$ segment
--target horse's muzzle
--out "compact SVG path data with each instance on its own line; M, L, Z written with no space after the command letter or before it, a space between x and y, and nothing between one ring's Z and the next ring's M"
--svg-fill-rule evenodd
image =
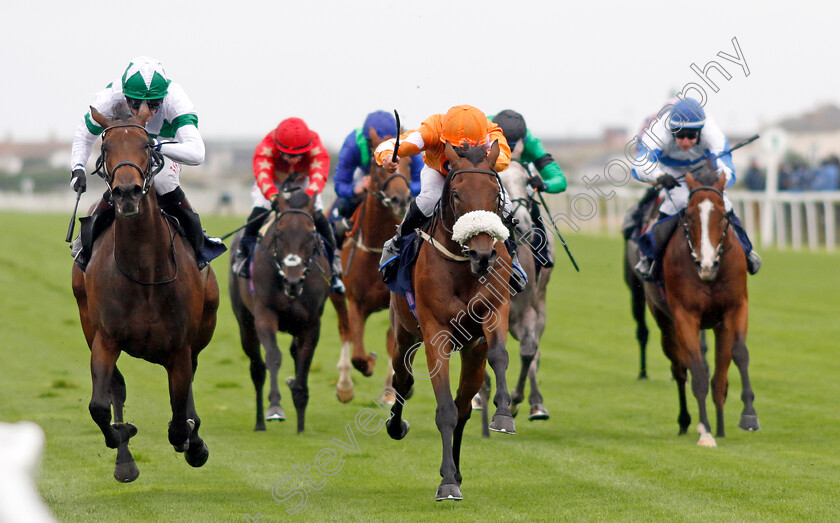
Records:
M480 251L473 249L468 250L468 255L470 262L470 268L472 273L477 276L481 276L487 274L493 267L498 255L498 253L494 247L488 251Z
M304 287L305 279L301 278L295 278L293 279L287 278L283 280L283 288L284 292L288 298L292 299L296 299L303 293Z
M701 262L696 262L697 272L700 279L704 281L712 281L716 279L717 274L719 267L719 262L716 261L709 265L704 266Z
M119 185L113 188L111 194L115 209L116 214L123 217L130 217L139 214L139 202L143 195L143 191L140 185L136 184L128 184L124 185Z

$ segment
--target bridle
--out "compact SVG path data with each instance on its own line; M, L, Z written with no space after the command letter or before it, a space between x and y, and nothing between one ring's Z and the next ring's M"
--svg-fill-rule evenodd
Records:
M107 127L102 133L102 142L100 150L100 155L96 162L96 168L93 173L98 175L106 182L109 192L113 191L111 185L113 182L114 172L121 167L128 166L135 168L140 174L143 179L142 194L144 197L152 186L154 176L160 172L164 166L164 162L162 154L153 147L153 142L144 126L134 123L121 123ZM108 131L118 128L127 128L132 127L141 129L145 133L147 138L148 160L146 170L142 169L138 164L128 161L121 161L110 170L107 168L107 149L105 141L107 136Z
M314 247L305 260L298 253L289 253L280 260L278 251L279 235L275 232L271 241L272 261L277 273L283 280L287 279L285 270L289 268L294 268L303 265L303 278L304 282L313 262L318 255L324 252L324 247L322 239L318 235L317 231L313 231L314 243ZM288 209L278 214L274 220L272 227L276 227L284 216L294 214L300 214L306 216L315 225L314 219L308 212L298 209ZM315 266L320 272L325 281L329 284L329 279L326 275L321 267L316 262Z
M444 206L442 200L439 205L439 213L440 222L446 232L451 233L453 232L446 227L446 208L449 207L456 221L459 217L454 206L453 195L449 189L452 182L458 175L468 173L475 173L488 175L496 179L499 189L497 200L497 207L495 213L501 216L501 212L504 202L502 194L503 186L500 178L498 174L495 170L483 169L477 169L470 168L466 169L462 169L451 172L446 178L442 192L444 194L449 194L448 200Z
M375 197L380 200L383 206L388 207L391 205L392 199L386 193L387 188L390 183L391 182L396 179L401 179L405 181L407 186L410 187L410 182L407 177L399 173L395 173L388 177L381 185L377 185L376 189L373 193Z
M681 219L681 223L687 242L691 256L695 264L700 264L699 257L693 244L690 232L690 225L685 212ZM713 258L713 264L718 264L724 252L723 245L731 223L730 217L725 212L726 223L723 228L721 236L715 250ZM689 201L694 194L701 191L710 191L715 193L723 199L723 193L719 190L713 187L705 186L700 186L689 192Z

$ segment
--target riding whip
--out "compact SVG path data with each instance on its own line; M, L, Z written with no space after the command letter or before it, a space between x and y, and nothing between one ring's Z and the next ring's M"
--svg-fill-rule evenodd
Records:
M68 243L72 242L72 238L74 230L77 211L82 191L77 189L76 195L77 194L75 202L74 210L69 224L67 233L65 241Z
M542 205L546 211L549 216L549 222L551 223L554 230L561 242L568 256L576 271L580 272L575 260L567 245L566 241L561 234L556 226L554 222L551 218L551 214L543 197L540 191L533 191L538 195Z
M396 122L396 134L395 145L392 158L392 162L396 163L398 154L399 146L400 124L400 120L399 115L396 109L394 109L394 113Z

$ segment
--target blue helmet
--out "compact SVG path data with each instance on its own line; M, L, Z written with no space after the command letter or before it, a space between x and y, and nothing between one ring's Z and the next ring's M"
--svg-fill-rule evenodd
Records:
M692 98L681 98L675 103L668 122L669 126L672 131L683 129L702 129L705 123L706 117L702 105L696 100Z
M366 118L363 125L363 134L366 139L370 139L370 128L372 127L380 138L383 138L387 136L395 137L397 133L395 117L391 114L380 110L369 114Z

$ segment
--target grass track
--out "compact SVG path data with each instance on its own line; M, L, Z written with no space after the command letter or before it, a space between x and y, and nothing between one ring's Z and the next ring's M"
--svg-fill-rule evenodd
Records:
M339 343L334 314L329 305L311 374L306 434L294 434L294 410L285 384L280 386L289 421L270 424L266 433L254 433L254 394L226 291L226 256L213 263L223 291L217 330L211 345L202 353L194 391L210 458L202 469L192 469L168 444L165 428L170 415L164 369L124 356L118 362L127 382L126 418L140 428L131 445L141 473L136 483L120 485L111 478L115 451L107 449L87 410L90 394L89 360L70 287L70 259L63 239L69 215L0 214L0 226L7 245L0 254L0 333L0 421L34 420L48 433L40 486L44 498L61 521L242 521L247 513L267 521L294 519L322 521L531 520L719 520L723 521L836 520L839 512L840 472L838 410L840 364L835 352L840 335L838 255L766 251L761 275L750 279L750 369L762 431L751 434L736 429L741 407L739 375L732 365L726 415L727 436L716 449L697 448L693 425L688 437L677 437L677 393L653 323L646 382L636 380L638 357L629 310L629 297L621 278L619 239L569 234L570 245L583 272L576 275L561 251L550 290L549 324L542 346L541 385L552 419L539 423L517 418L517 435L481 439L477 416L468 424L462 454L464 502L436 503L432 500L439 481L440 441L434 422L434 401L430 385L420 382L405 409L412 430L404 441L391 441L383 431L368 437L353 429L359 452L346 451L330 440L348 440L345 429L380 390L385 371L382 359L372 379L355 374L356 399L344 406L333 396ZM312 465L319 450L334 447L344 466L330 478L308 470L320 489L309 488L306 504L293 517L287 513L299 499L280 502L272 497L272 485L299 468ZM366 342L383 354L387 317L382 312L370 321ZM242 218L206 217L204 226L218 234L242 224ZM279 495L305 483L294 478L277 490ZM510 340L511 367L518 370L517 344ZM287 349L280 377L291 375ZM696 403L689 397L689 410L696 425Z

